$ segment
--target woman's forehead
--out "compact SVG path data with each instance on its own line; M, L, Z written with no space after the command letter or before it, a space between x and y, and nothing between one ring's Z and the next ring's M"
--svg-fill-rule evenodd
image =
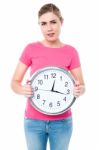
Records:
M52 20L55 20L60 19L52 12L46 12L48 13L44 13L41 17L40 15L39 21L42 22L48 22Z

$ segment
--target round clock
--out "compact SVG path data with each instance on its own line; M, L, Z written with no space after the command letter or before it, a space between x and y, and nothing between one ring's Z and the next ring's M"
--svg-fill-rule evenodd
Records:
M47 67L43 68L34 73L32 77L31 78L30 82L33 89L33 97L30 97L31 102L34 107L39 111L45 114L52 115L56 115L61 114L68 110L74 102L76 98L74 97L73 92L74 81L70 73L64 69L63 68L55 67Z

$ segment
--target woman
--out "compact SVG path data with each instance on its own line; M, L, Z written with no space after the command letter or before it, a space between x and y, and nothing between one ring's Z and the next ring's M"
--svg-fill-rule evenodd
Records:
M23 96L29 97L33 95L33 90L27 81L26 85L22 85L22 81L26 72L29 67L31 67L31 70L30 75L32 75L37 70L47 66L55 66L63 68L69 70L73 76L75 80L75 84L74 88L73 93L76 98L80 96L84 93L85 89L85 87L82 73L81 68L79 56L77 50L73 47L62 42L61 41L59 37L61 30L62 25L63 23L63 19L60 12L59 8L53 4L44 4L40 9L38 13L38 19L40 28L44 37L44 40L39 42L34 42L27 45L23 51L20 57L19 62L17 66L11 82L11 86L14 92L18 94L25 95ZM47 140L49 137L50 149L53 150L68 150L70 140L72 133L72 114L71 109L70 109L62 114L56 115L50 115L44 114L38 111L32 106L30 101L28 97L27 99L27 104L25 112L24 121L25 134L27 143L28 150L46 150Z

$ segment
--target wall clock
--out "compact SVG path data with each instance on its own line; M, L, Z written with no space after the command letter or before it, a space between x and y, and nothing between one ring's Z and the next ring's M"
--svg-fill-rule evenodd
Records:
M33 89L33 95L30 99L33 106L36 109L41 112L45 114L52 115L56 115L61 114L68 110L71 107L75 100L76 99L73 94L74 80L72 77L72 75L66 70L62 68L49 66L50 67L45 67L39 70L33 74L31 78L30 83Z

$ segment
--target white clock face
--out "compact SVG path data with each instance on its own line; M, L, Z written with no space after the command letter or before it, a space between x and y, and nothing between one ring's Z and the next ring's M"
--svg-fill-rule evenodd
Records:
M73 95L73 90L74 82L70 74L65 70L61 68L55 67L47 67L40 70L33 75L31 79L31 85L33 89L33 97L30 98L33 106L38 110L43 113L45 114L54 115L60 114L66 111L72 105L75 100L75 98Z

